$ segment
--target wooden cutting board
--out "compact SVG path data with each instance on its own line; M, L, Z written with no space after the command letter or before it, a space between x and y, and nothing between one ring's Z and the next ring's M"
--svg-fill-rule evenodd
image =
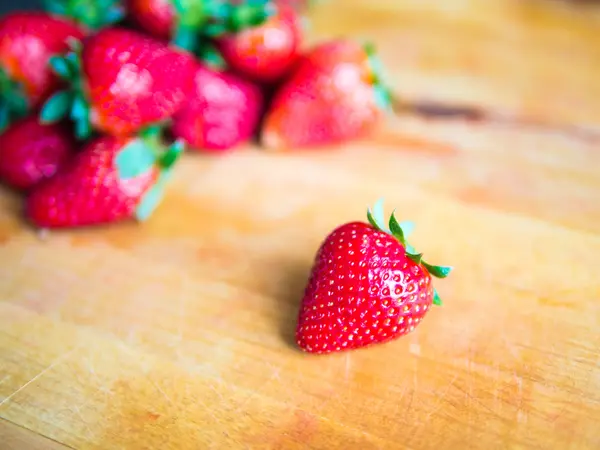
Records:
M188 155L179 167L164 204L149 222L98 229L39 234L20 220L21 199L7 190L0 191L0 414L0 441L10 448L73 448L244 449L600 449L600 284L597 273L600 250L600 143L574 134L531 127L427 121L402 116L387 123L372 139L335 149L269 154L252 147L218 157ZM600 124L600 9L549 1L387 1L331 0L315 9L312 37L355 35L372 39L379 46L395 88L405 96L468 102L543 120L592 126ZM298 305L314 253L323 238L336 224L364 218L365 208L382 195L401 218L417 222L414 243L433 261L456 266L451 277L437 284L446 304L433 310L415 332L395 342L360 351L323 356L304 355L294 346L293 335Z

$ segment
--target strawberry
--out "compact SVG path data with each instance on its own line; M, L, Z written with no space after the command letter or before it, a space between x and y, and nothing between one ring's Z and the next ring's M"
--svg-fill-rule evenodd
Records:
M392 212L388 228L383 218L383 210L381 200L367 215L369 223L353 222L342 225L329 234L319 249L300 309L296 335L297 343L302 350L312 353L328 353L360 348L393 340L410 332L420 323L432 305L442 303L432 284L431 276L445 278L452 268L429 265L406 242L406 235L411 224L399 225Z
M113 25L123 19L125 15L125 9L122 4L121 0L43 0L44 9L53 15L66 17L92 30L97 30L110 25Z
M38 107L59 85L59 80L52 72L47 63L53 54L59 54L67 50L69 39L81 39L84 33L78 26L66 19L57 18L41 12L17 12L6 15L0 19L0 131L14 119L24 117L30 109Z
M280 79L290 70L298 58L302 37L302 30L300 17L295 9L285 4L276 6L276 13L261 25L248 28L240 32L224 36L218 40L218 47L226 63L235 70L249 77L259 81L272 82Z
M140 220L148 218L160 201L165 184L170 174L173 163L183 148L177 141L167 152L160 152L159 139L153 134L149 132L139 137L124 137L104 136L90 141L74 159L57 174L34 189L27 200L26 214L30 221L38 227L49 228L63 228L112 223L133 218Z
M263 146L270 149L279 149L287 147L317 146L339 143L365 135L376 125L383 111L391 108L391 96L382 79L380 64L373 47L369 45L363 46L347 40L334 40L319 44L307 53L301 60L290 76L277 91L264 120L261 136Z
M255 131L258 125L263 105L263 95L261 89L252 83L233 74L224 72L218 72L200 64L195 77L195 90L183 108L173 117L172 126L172 131L175 137L182 138L191 148L210 150L223 150L231 148L249 139Z
M175 26L177 21L175 6L173 0L127 0L126 4L128 12L133 20L145 31L149 33L154 37L167 40L171 38Z
M220 0L127 0L127 8L132 20L144 30L157 38L167 40L171 39L173 43L182 48L192 51L197 50L202 41L209 37L215 37L228 32L237 32L246 27L263 23L270 11L270 2L266 0L254 0L239 2Z
M43 180L51 177L71 158L75 151L75 143L68 129L59 124L43 125L39 123L35 115L18 120L11 125L0 135L0 178L9 185L17 189L29 189Z
M151 124L168 119L181 107L193 87L196 64L194 58L188 53L177 51L154 39L133 31L117 28L105 28L85 41L82 49L76 48L65 57L55 57L50 61L56 72L70 82L70 89L58 92L46 102L41 112L41 120L45 123L51 123L61 119L68 114L76 121L76 135L80 138L86 138L91 134L92 128L105 133L118 136L130 135Z

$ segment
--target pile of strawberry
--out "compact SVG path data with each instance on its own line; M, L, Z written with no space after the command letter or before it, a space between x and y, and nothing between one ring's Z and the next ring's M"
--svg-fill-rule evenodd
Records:
M15 12L0 18L0 181L26 193L26 216L36 227L59 228L104 224L131 218L144 219L150 216L160 201L174 164L183 151L219 152L234 149L255 137L264 149L302 148L341 143L367 134L390 105L390 96L381 79L381 68L373 48L343 38L319 43L309 48L303 48L302 1L287 0L47 0L45 12Z
M382 81L380 65L372 47L341 39L324 42L303 50L299 0L129 0L123 3L113 0L48 0L46 12L16 12L0 19L0 180L26 194L26 217L38 228L64 228L111 223L127 219L147 219L157 207L173 167L184 150L220 152L234 148L256 136L262 148L277 149L336 144L367 134L391 104L391 96ZM359 348L389 341L414 330L432 305L440 302L430 277L446 278L451 268L431 265L405 241L411 226L398 223L393 215L385 222L381 201L367 215L368 222L353 222L340 226L327 236L318 252L299 312L296 337L300 349L319 354Z

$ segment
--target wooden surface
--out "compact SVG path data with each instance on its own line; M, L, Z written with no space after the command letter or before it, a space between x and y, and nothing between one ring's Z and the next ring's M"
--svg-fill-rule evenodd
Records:
M531 128L476 125L459 122L431 123L405 116L391 121L372 139L335 150L270 155L250 148L219 158L188 156L179 167L165 203L148 224L39 235L21 222L19 198L3 189L0 196L0 413L0 447L35 448L37 434L74 448L245 449L600 449L600 283L597 276L600 251L600 144L562 133ZM591 7L574 8L560 1L386 1L330 0L316 10L312 37L343 34L370 37L379 45L396 89L408 96L465 101L554 121L593 125L600 124L600 11ZM401 218L416 221L415 244L433 261L455 265L453 276L437 284L446 304L433 310L414 333L396 342L361 351L318 357L301 354L292 342L298 304L314 252L325 235L341 222L363 218L365 208L383 194Z

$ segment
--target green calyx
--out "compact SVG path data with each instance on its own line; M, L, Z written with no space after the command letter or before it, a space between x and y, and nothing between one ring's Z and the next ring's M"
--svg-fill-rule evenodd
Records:
M127 180L140 176L155 167L159 170L159 174L154 184L143 196L136 208L136 219L142 221L150 217L162 200L165 186L170 178L173 167L185 149L183 142L179 140L166 147L162 140L163 125L155 125L142 130L135 139L131 140L127 145L120 150L115 159L115 163L118 175L121 180Z
M237 33L247 28L250 28L258 26L262 24L275 13L273 2L269 0L250 0L234 6L230 9L230 13L226 20L228 27L228 32Z
M367 217L370 224L376 229L391 235L395 237L404 247L406 252L406 256L416 263L421 265L433 276L437 278L446 278L452 270L452 267L446 266L438 266L432 265L423 260L423 254L416 251L407 241L407 237L414 229L414 224L411 222L398 222L393 212L386 223L383 206L383 199L379 199L375 204L373 208L367 210ZM441 305L441 299L436 289L434 289L434 296L433 303L436 305Z
M63 56L54 56L49 59L51 67L58 77L67 82L67 88L57 92L44 103L40 112L40 122L47 124L59 122L68 116L75 124L75 136L80 140L84 140L91 136L93 129L90 120L90 108L83 84L81 61L81 45L79 41L73 39L70 43L72 50Z
M174 45L203 57L208 41L226 34L237 33L247 28L257 26L265 22L274 12L272 0L247 0L238 4L231 2L219 0L171 0L175 10L177 19L172 41Z
M97 30L104 27L118 23L126 16L125 8L121 0L44 0L44 9L49 12L56 15L67 17L83 25L92 30Z
M0 67L0 132L4 131L8 125L17 120L26 116L29 111L29 104L21 84L12 80L4 70Z
M368 42L363 45L364 50L367 55L372 77L372 82L377 105L383 110L387 112L392 112L393 108L394 100L392 92L385 80L384 67L373 43Z

